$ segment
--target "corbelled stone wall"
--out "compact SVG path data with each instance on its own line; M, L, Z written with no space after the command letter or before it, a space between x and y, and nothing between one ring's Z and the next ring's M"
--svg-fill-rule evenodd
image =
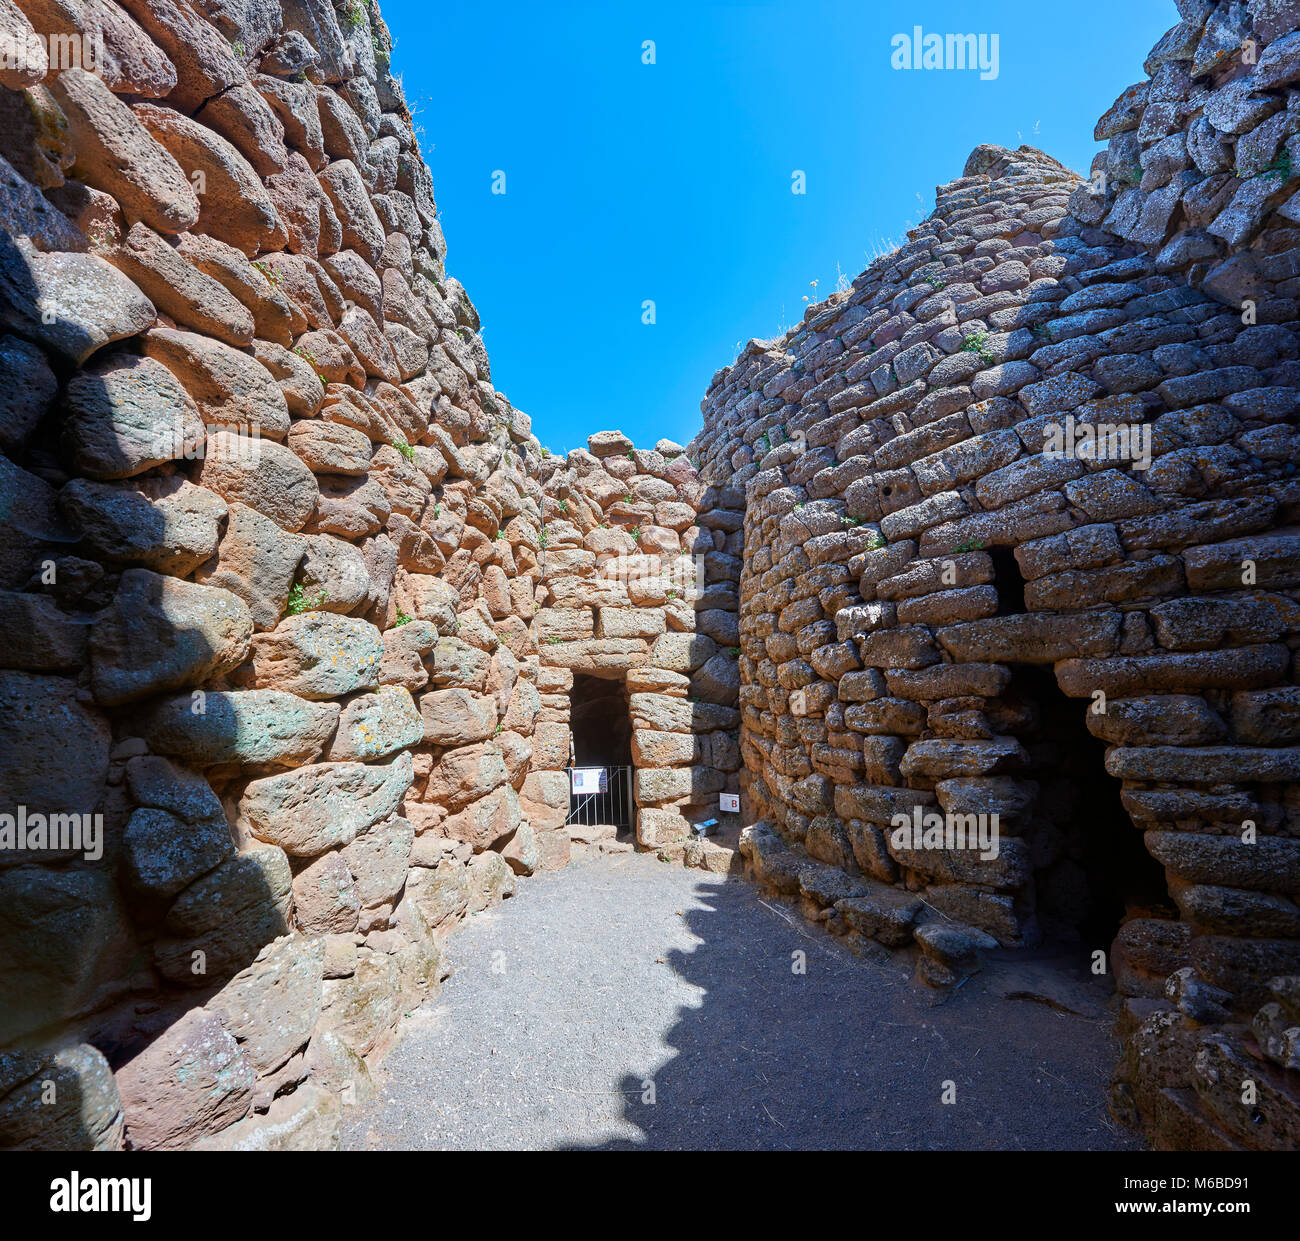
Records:
M0 280L2 284L0 606L7 638L0 661L0 805L10 829L0 859L0 1147L316 1146L336 1141L339 1104L370 1089L366 1059L384 1050L400 1017L446 976L440 937L462 917L512 893L516 877L568 860L563 816L526 818L520 805L547 683L531 628L544 539L540 450L526 418L493 389L475 307L444 267L445 248L428 173L388 58L392 40L372 2L312 0L242 6L211 0L80 4L29 0L0 8L0 34L11 53L0 94ZM62 816L103 816L101 845L88 849Z
M1295 155L1300 144L1300 16L1294 3L1187 3L1146 64L1149 80L1125 92L1096 128L1106 146L1085 182L1036 149L977 148L960 179L937 189L935 212L908 239L776 341L755 341L712 382L692 452L709 484L746 490L739 661L747 834L741 845L758 880L801 901L808 915L856 941L914 953L920 979L944 987L964 978L982 950L1073 935L1102 952L1123 996L1127 1048L1116 1093L1116 1111L1167 1146L1262 1147L1299 1144L1300 845L1292 785L1300 772L1300 702L1294 652L1300 640L1296 413L1300 407ZM1098 869L1133 881L1114 943L1087 938L1096 895L1085 866L1102 824L1081 807L1110 776L1131 825ZM1000 822L998 855L892 835L899 814L951 824L973 814ZM1153 867L1163 890L1150 902L1133 895ZM1111 427L1109 456L1076 446Z

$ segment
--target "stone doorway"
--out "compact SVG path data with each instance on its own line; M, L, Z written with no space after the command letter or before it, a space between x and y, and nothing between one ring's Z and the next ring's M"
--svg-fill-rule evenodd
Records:
M623 677L609 678L575 673L570 698L570 721L571 743L570 768L603 768L608 774L599 791L588 793L575 792L571 775L568 824L585 828L609 826L614 828L619 839L631 840L634 834L636 813L633 792L632 728L628 695Z
M1044 939L1078 943L1088 949L1109 952L1121 925L1133 916L1177 917L1160 864L1149 854L1121 799L1121 783L1105 771L1106 742L1088 731L1088 705L1064 696L1049 665L1011 664L1012 680L1005 698L1022 720L1021 740L1031 760L1026 775L1038 785L1031 842L1037 924Z

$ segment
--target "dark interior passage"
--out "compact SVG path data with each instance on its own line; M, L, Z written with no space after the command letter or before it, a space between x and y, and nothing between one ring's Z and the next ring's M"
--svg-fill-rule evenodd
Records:
M608 766L631 765L631 724L627 694L622 681L576 674L570 698L571 706L570 726L573 736L575 766Z
M1106 745L1087 730L1086 703L1064 696L1049 666L1015 665L1008 697L1021 703L1025 730L1020 736L1033 761L1030 774L1039 784L1034 844L1038 917L1042 929L1049 938L1078 939L1091 948L1109 949L1120 924L1139 912L1176 917L1167 889L1163 869L1146 850L1141 832L1134 826L1120 799L1120 782L1107 774L1104 765Z
M568 823L614 825L620 833L632 831L635 812L632 785L631 723L628 696L623 681L575 674L570 700L570 725L573 741L573 766L577 768L605 768L607 773L594 793L577 793L571 788Z

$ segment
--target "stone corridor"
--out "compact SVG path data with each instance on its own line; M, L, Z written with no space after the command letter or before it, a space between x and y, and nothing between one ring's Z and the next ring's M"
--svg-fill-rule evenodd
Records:
M470 919L448 944L453 973L439 997L415 1011L373 1080L373 1093L344 1112L343 1149L1142 1149L1140 1139L1118 1127L1106 1112L1106 1082L1114 1054L1103 985L1085 983L1069 963L1000 959L937 1007L897 962L861 959L744 880L664 865L648 854L625 854L572 865L522 885L515 899ZM1069 1013L1034 1000L1001 998L1021 991L1046 995L1079 1011ZM940 1102L946 1080L956 1084L956 1102ZM795 952L806 953L806 974L794 973ZM642 1102L652 1081L655 1102Z

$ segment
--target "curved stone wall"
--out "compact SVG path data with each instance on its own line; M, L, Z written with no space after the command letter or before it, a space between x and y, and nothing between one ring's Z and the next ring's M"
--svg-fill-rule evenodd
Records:
M842 935L916 953L920 978L943 987L964 977L981 951L1072 933L1103 952L1123 996L1128 1047L1117 1109L1170 1145L1288 1145L1297 1142L1294 976L1300 968L1296 824L1291 787L1300 768L1294 647L1300 642L1295 421L1300 390L1293 154L1300 50L1293 5L1180 4L1184 20L1151 54L1147 82L1126 92L1096 127L1107 146L1086 183L1035 149L977 148L960 179L938 189L934 215L780 340L755 342L715 378L703 405L704 429L691 446L707 482L746 489L746 557L741 579L741 740L750 829L742 846L756 875ZM1098 825L1071 812L1103 766L1122 786L1122 806L1167 880L1155 908L1130 901L1114 943L1086 941L1087 886L1079 864ZM1060 730L1054 698L1065 695L1104 747L1089 770L1085 747ZM950 835L969 816L998 817L1001 847L990 857ZM922 841L896 828L933 821L950 833ZM1248 1077L1264 1102L1240 1104Z
M473 303L449 275L431 182L389 61L391 38L373 3L296 0L241 8L216 0L79 4L27 0L0 13L11 62L0 101L3 492L2 794L10 835L0 853L0 1147L330 1144L340 1101L368 1090L366 1059L386 1047L399 1018L446 975L439 937L461 917L511 893L517 876L567 860L567 835L520 812L542 689L531 623L542 538L541 455L527 418L494 389Z

